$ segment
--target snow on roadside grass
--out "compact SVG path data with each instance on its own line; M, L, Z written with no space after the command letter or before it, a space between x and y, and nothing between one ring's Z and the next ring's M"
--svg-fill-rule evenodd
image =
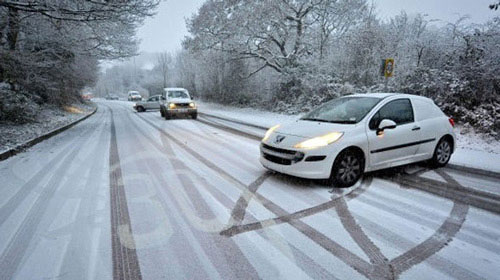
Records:
M450 163L463 166L500 172L500 142L492 137L484 134L477 134L470 130L464 129L458 125L456 129L457 141L457 149L452 157ZM200 112L204 112L213 115L224 117L262 126L270 127L276 124L290 122L297 120L301 115L288 115L276 113L250 108L240 108L205 102L197 101Z
M90 113L94 107L90 105L82 104L76 104L71 106L67 106L62 109L54 106L44 106L42 110L39 111L34 122L23 124L16 124L12 122L0 122L0 151L5 151L32 139L40 136L79 119L85 114Z

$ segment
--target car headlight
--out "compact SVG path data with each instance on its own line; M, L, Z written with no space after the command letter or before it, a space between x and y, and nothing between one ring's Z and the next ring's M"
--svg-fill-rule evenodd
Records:
M309 139L305 141L299 143L294 146L294 148L303 149L313 149L326 146L337 141L343 136L343 132L332 132L334 133L329 133L325 135Z
M265 134L264 139L263 137L262 142L267 141L271 135L276 129L280 127L280 125L276 125L267 130L267 132Z
M194 102L190 102L192 103L189 103L189 107L191 108L195 108L196 107Z
M176 108L176 104L174 103L169 103L169 108L171 109L175 109Z

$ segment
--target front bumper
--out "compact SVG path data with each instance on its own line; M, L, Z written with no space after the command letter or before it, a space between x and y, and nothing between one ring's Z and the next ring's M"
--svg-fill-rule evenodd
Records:
M260 161L263 166L271 170L281 173L303 178L314 179L326 179L330 177L331 169L336 155L332 155L327 149L305 150L282 149L265 143L261 143L260 148L261 155L260 157Z
M166 110L168 114L173 115L179 115L184 114L188 115L197 113L197 109L195 108L179 108L173 109L167 108Z

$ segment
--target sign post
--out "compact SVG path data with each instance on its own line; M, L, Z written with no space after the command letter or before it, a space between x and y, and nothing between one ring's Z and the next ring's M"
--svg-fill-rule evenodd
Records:
M388 58L386 59L382 59L381 68L381 76L384 76L385 78L385 91L388 91L388 79L391 77L393 77L394 71L394 64L395 60L392 58Z

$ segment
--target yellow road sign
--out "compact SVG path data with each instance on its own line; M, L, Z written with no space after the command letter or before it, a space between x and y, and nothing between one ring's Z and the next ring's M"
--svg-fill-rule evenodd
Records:
M385 77L388 78L393 76L394 70L394 62L395 62L393 58L387 58L389 59L385 59L384 67L384 71L383 72Z

